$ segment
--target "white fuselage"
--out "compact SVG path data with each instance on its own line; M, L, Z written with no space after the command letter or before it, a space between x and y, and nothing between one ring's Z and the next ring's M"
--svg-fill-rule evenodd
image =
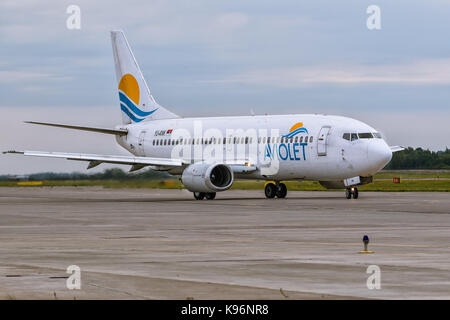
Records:
M230 163L241 160L257 168L253 171L235 175L241 179L290 180L302 179L309 180L336 181L357 176L368 177L382 169L391 159L392 153L389 147L375 129L362 122L347 117L323 115L298 114L294 115L276 115L169 119L144 122L119 126L128 130L128 135L117 137L118 143L134 155L159 158L167 158L180 157L192 163L203 162L221 162ZM302 125L297 134L285 137L296 123ZM276 171L265 171L260 169L270 166L273 162L277 162ZM368 138L359 138L355 133L363 137L368 133L372 136ZM181 174L176 169L168 172L175 174Z

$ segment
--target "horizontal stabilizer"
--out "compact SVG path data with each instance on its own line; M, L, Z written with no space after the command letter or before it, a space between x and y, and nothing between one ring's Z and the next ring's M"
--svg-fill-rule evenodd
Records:
M128 130L124 129L116 129L102 128L92 127L80 126L70 125L51 123L40 122L30 121L25 121L25 123L35 124L42 125L57 127L72 129L87 131L100 133L118 135L127 135Z

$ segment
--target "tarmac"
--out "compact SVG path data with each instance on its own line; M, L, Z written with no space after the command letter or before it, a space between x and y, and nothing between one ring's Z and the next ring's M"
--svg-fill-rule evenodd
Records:
M1 187L0 192L0 299L381 299L450 299L450 193L418 192L360 192L359 199L346 200L343 192L289 192L286 199L265 199L263 191L247 191L233 190L218 194L215 200L194 201L192 194L185 190L139 189L104 189L100 187ZM80 266L81 289L69 290L66 285L68 274L66 270L69 265ZM371 254L362 254L364 234L369 236ZM373 279L379 275L379 289L370 284L378 283ZM369 267L369 271L377 269L379 273L367 273Z

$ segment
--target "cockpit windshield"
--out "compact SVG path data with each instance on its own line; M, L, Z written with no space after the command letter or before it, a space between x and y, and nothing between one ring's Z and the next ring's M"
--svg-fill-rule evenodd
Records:
M353 141L360 139L370 139L375 138L380 139L382 138L380 133L376 132L370 133L371 132L367 132L363 133L344 133L342 137L346 140Z
M373 134L375 138L381 139L382 137L380 133L378 132L374 132Z
M360 139L369 139L373 138L373 137L372 133L359 133L358 135Z

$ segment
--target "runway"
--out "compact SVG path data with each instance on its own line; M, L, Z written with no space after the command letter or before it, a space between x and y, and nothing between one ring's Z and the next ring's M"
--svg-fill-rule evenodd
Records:
M218 194L215 200L194 201L191 193L184 190L136 189L104 189L100 187L52 187L0 188L0 299L7 299L299 299L450 299L450 193L401 193L361 192L358 200L347 200L342 192L289 192L287 199L265 199L262 191L244 191L234 190ZM81 267L81 290L66 289L66 269L70 264ZM381 271L381 289L367 289L368 265L378 265ZM366 233L370 238L369 248L374 254L359 254L363 247L361 239Z

